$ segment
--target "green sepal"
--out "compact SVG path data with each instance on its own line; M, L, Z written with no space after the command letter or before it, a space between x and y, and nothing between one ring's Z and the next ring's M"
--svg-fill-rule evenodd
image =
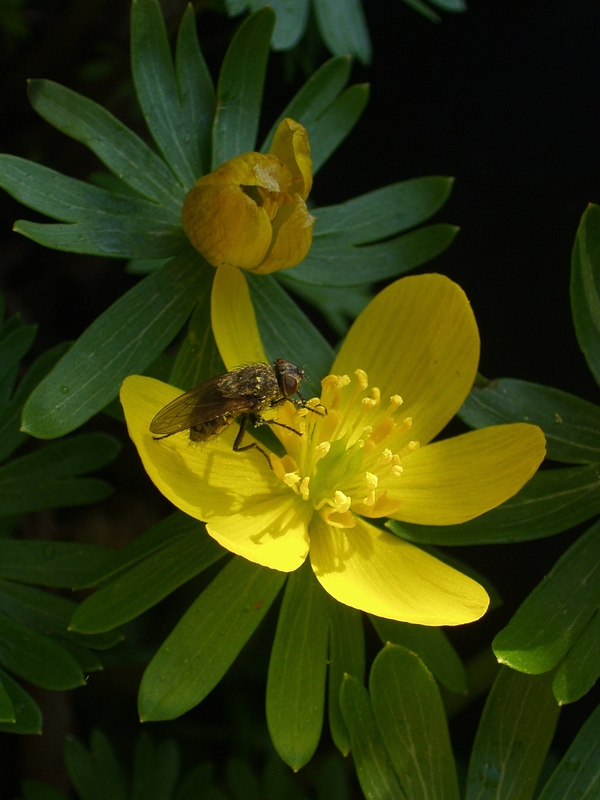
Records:
M369 84L356 84L344 90L337 98L319 117L313 124L307 127L311 150L313 177L317 173L353 129L363 113L369 98Z
M515 496L500 506L464 523L450 526L425 526L405 522L389 521L386 526L401 537L413 542L446 545L464 545L510 543L533 540L560 533L586 521L600 512L600 488L597 465L539 471Z
M596 382L600 384L600 206L590 204L582 216L573 247L571 266L571 284L570 288L572 312L578 342Z
M44 447L8 462L0 467L0 516L30 513L50 508L83 505L103 499L113 492L110 485L98 478L79 478L81 474L95 470L114 459L120 448L119 441L101 432L77 435L60 441L49 443Z
M553 692L560 705L574 702L584 696L594 685L600 676L600 614L596 611L579 636L556 671L553 683Z
M547 458L560 462L585 464L600 462L600 407L563 391L523 381L510 379L501 379L489 382L485 386L472 389L467 399L460 410L459 415L464 422L474 428L516 422L525 422L537 425L543 430L547 444Z
M214 108L214 89L211 103L210 80L197 43L193 11L189 6L180 29L178 68L176 75L161 9L157 0L134 0L131 11L131 47L132 73L138 99L145 119L156 145L183 187L190 189L209 163L204 161L202 128L209 131ZM186 64L182 58L191 59L192 63Z
M336 55L348 54L354 56L365 65L370 63L372 55L372 49L361 0L338 0L334 3L323 0L314 0L314 9L319 30L328 49Z
M269 664L266 697L266 713L268 729L275 749L284 762L296 772L311 759L319 742L324 714L329 622L331 601L314 576L308 558L302 567L290 574L284 594Z
M203 263L197 253L189 248L162 268L143 279L96 319L30 396L23 410L22 430L40 438L54 438L74 430L109 403L116 395L124 378L135 372L142 372L164 349L179 331L192 310L201 287Z
M345 87L350 77L351 61L348 56L341 56L330 59L315 72L300 89L276 120L261 146L261 152L266 153L269 149L275 132L280 122L285 118L291 118L303 125L308 130L312 129L318 119L336 99L340 93Z
M549 573L521 605L508 624L494 639L493 648L499 661L519 670L537 674L552 669L569 651L600 604L600 571L596 568L600 560L600 522L596 522L560 558Z
M577 798L584 800L597 800L600 796L599 786L600 742L600 706L597 706L581 728L575 738L536 800L573 800Z
M64 759L72 783L80 796L84 798L103 800L131 800L125 778L109 741L100 731L94 730L91 735L89 753L79 741L73 738L67 738L64 747Z
M551 692L552 675L537 676L525 675L510 669L501 668L486 702L473 747L468 770L465 800L531 800L543 765L549 749L558 719L559 708Z
M30 695L8 674L0 668L0 678L3 687L10 699L15 712L16 719L15 723L0 722L0 731L21 734L42 734L42 715L38 706Z
M259 276L248 274L247 278L264 349L269 359L284 358L301 367L306 368L307 384L312 394L320 395L320 379L328 373L334 358L333 350L322 335L273 277L269 275Z
M406 648L419 656L425 666L446 689L458 694L466 694L468 690L465 669L456 651L442 630L438 628L405 623L381 618L369 615L372 624L383 643L392 643Z
M189 531L172 539L158 550L132 566L128 571L121 573L113 580L83 601L74 614L69 626L70 630L85 633L93 633L111 630L135 618L159 602L180 586L213 564L225 555L225 551L207 534L202 525L194 524Z
M459 229L450 224L440 223L424 227L387 241L363 246L356 246L348 243L344 234L333 234L314 237L312 246L306 258L297 266L289 270L289 277L297 281L316 285L345 287L371 283L395 277L433 259L451 245Z
M407 800L401 788L375 717L368 691L357 678L346 674L340 690L340 704L344 720L350 735L351 749L358 778L361 788L368 800Z
M273 10L266 7L248 17L238 29L226 53L220 71L217 88L217 106L212 135L212 169L235 156L255 150L269 49L275 18Z
M458 785L445 711L438 687L433 677L416 654L405 648L394 644L387 644L375 658L370 674L369 687L373 712L395 771L405 795L412 800L458 800Z
M35 110L48 122L62 132L88 146L109 169L121 180L144 197L164 207L164 214L178 223L185 192L163 160L133 132L119 121L108 111L93 101L50 80L29 80L28 89L29 99Z
M331 605L330 616L328 689L328 713L330 733L336 746L345 757L350 750L350 737L344 721L340 705L340 690L345 674L352 675L363 683L365 670L365 645L362 612L335 601Z
M142 721L174 719L200 703L221 679L262 619L285 581L286 574L262 567L235 556L188 609L151 661L142 678L139 695L138 710Z

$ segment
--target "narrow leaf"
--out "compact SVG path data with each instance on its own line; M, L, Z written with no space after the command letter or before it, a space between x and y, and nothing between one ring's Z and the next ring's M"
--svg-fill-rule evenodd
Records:
M22 429L41 438L54 438L74 430L105 406L115 397L124 378L134 372L140 372L157 357L180 329L191 311L202 283L201 268L197 254L190 249L141 281L94 321L47 377L39 385L25 404Z
M395 644L400 645L417 654L424 664L441 684L450 691L460 694L467 694L467 681L464 667L457 653L442 630L438 628L405 623L384 619L370 615L369 618L383 643L389 642Z
M86 633L93 633L111 630L135 618L159 602L180 586L224 556L226 552L204 531L193 530L187 537L179 537L145 559L84 600L75 613L70 624L70 630Z
M434 678L416 655L403 647L388 643L380 652L372 665L369 683L373 711L397 776L406 795L412 800L458 800L458 783L445 712L440 693Z
M352 753L359 782L367 800L406 800L399 783L376 721L368 692L358 680L351 676L345 676L340 693L340 703L344 720L350 735Z
M112 550L94 545L70 543L65 542L25 541L0 538L0 578L37 585L68 588L78 583L83 583L89 575L101 568L106 569L115 559L116 554Z
M600 383L600 212L600 206L590 204L583 215L576 236L572 254L571 271L571 303L574 323L579 345L597 382Z
M307 560L301 568L290 574L285 591L270 659L267 683L266 706L267 723L273 744L280 757L296 772L312 758L318 744L322 727L325 699L330 599L317 581Z
M596 611L557 670L553 683L553 690L556 698L560 705L573 702L584 696L594 685L600 676L600 614Z
M362 613L340 603L336 602L330 605L330 632L328 684L328 711L330 732L335 744L345 757L350 749L350 737L344 721L340 704L340 690L345 674L352 675L362 683L364 679L365 665L365 646Z
M272 0L269 4L276 13L276 21L273 33L272 48L276 51L289 50L297 44L304 34L307 24L310 4L308 0Z
M337 55L349 54L355 56L364 64L370 64L372 52L369 34L360 0L338 0L334 3L323 0L314 0L314 5L317 22L320 32L329 50Z
M460 410L460 418L472 427L477 428L510 422L527 422L540 426L546 437L548 458L557 461L571 463L591 463L600 461L600 407L563 391L519 380L501 379L487 383L483 388L474 388Z
M284 582L286 574L269 570L235 556L187 611L151 661L145 672L140 686L139 711L141 720L173 719L197 705L218 683L264 616Z
M497 508L465 523L451 526L422 526L409 523L388 522L387 526L403 538L416 542L445 545L457 545L507 543L534 540L565 531L591 518L600 512L600 486L595 465L539 471L515 496Z
M537 781L549 748L558 719L559 708L551 692L551 676L532 676L502 668L492 688L482 715L472 752L468 770L466 800L530 800L533 796Z
M173 219L178 220L185 192L165 163L135 134L101 106L77 93L52 81L42 80L31 80L28 85L29 99L35 110L54 127L89 147L117 177L143 196L164 206Z
M270 41L275 21L274 11L267 7L252 15L240 26L227 51L220 72L217 89L217 107L212 136L212 170L232 157L255 149Z
M137 742L135 751L131 800L171 800L173 795L179 772L179 753L174 740L166 740L155 746L147 733L142 733Z
M311 147L311 154L313 165L313 174L314 176L345 138L346 138L358 121L368 101L369 89L367 84L357 84L343 91L339 96L318 119L315 123L307 128Z
M507 626L494 638L493 647L499 661L520 670L537 674L549 670L563 658L597 609L600 599L600 522L595 524L572 545L560 558L549 573L521 605Z
M3 684L0 675L0 723L9 723L14 724L16 721L16 716L14 707L10 695Z
M42 734L42 715L40 709L28 693L7 673L0 669L0 680L12 703L17 720L13 723L0 723L0 731L22 734Z
M103 734L96 730L92 734L90 752L78 741L73 738L67 738L64 748L64 759L72 783L83 800L129 800L124 778L110 743Z
M600 706L597 706L580 730L539 796L537 800L598 800L600 796Z

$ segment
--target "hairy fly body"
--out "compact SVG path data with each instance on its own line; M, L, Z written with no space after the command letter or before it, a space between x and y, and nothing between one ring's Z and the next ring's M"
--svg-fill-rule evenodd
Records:
M242 445L247 422L255 426L268 424L285 428L301 435L299 431L275 420L265 419L261 413L288 401L322 415L326 414L325 407L308 405L299 392L299 387L305 376L302 369L283 359L276 359L273 364L259 363L242 366L222 375L210 379L176 398L157 413L150 424L150 431L158 440L189 429L190 441L205 442L224 431L234 420L240 417L240 427L233 444L233 450L237 452L257 447L269 461L267 453L255 443ZM299 399L292 399L296 393Z

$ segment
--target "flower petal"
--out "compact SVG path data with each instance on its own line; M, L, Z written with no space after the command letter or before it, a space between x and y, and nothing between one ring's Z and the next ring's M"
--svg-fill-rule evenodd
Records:
M246 279L241 271L232 267L220 267L216 272L213 283L211 299L211 319L214 336L222 358L228 370L241 365L268 361L262 344Z
M310 558L315 575L326 591L339 601L347 605L381 617L423 625L455 625L471 622L481 617L487 609L490 600L484 589L476 582L411 544L375 527L357 516L355 528L337 529L326 525L318 515L314 515L310 528Z
M263 260L271 243L272 235L271 221L265 209L259 206L237 186L196 184L187 195L184 201L182 216L184 230L193 245L212 266L230 265L245 268L255 267Z
M479 335L471 307L462 289L443 275L428 274L402 278L389 286L376 296L354 322L331 369L331 373L352 375L357 368L365 369L371 386L380 387L383 407L387 398L396 394L402 396L404 404L397 413L414 421L409 436L425 444L438 434L460 407L471 387L476 373L479 356Z
M134 375L124 381L121 391L121 399L130 436L137 448L145 469L154 484L176 507L193 517L207 522L208 532L227 549L259 564L289 572L302 564L308 552L308 521L311 509L277 480L262 454L257 449L241 453L232 451L233 440L237 431L236 423L207 443L193 444L186 431L158 440L150 434L149 425L155 414L166 404L181 394L180 390L152 378ZM247 436L245 442L250 443L251 437Z
M396 519L420 524L437 525L457 524L473 518L497 506L511 497L534 475L545 454L545 438L539 427L525 423L516 423L489 427L437 442L418 449L402 459L403 473L399 478L386 477L379 484L380 490L387 490L388 498L402 501L399 509L390 515Z
M268 274L278 270L290 268L298 264L306 257L312 242L312 235L315 219L309 212L303 199L296 193L293 204L284 205L278 212L273 222L273 236L270 250L263 261L251 271L261 274Z
M310 157L310 150L308 134L304 127L290 118L285 118L279 125L274 135L270 149L270 153L275 155L288 167L294 179L294 187L293 191L297 191L305 201L308 196L312 187L312 161Z

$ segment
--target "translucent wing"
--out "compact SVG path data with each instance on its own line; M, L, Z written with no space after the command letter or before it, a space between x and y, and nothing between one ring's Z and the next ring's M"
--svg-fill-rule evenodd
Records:
M225 415L236 416L251 408L254 402L254 398L241 396L237 397L224 397L219 388L219 382L225 376L221 375L207 381L181 395L161 409L150 423L150 433L165 436L189 429L201 424Z

